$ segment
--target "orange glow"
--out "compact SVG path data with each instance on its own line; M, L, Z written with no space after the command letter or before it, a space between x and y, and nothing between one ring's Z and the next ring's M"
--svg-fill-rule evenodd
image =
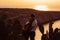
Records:
M39 5L34 8L36 10L47 11L48 9L48 7L43 5L39 6Z
M34 8L34 6L39 5L44 5L48 6L49 10L54 11L52 10L60 11L60 0L0 0L0 8Z

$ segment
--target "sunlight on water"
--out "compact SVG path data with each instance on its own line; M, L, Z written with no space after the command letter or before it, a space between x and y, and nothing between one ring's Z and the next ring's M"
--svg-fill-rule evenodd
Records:
M36 35L35 40L40 40L41 39L41 35L42 35L37 27L36 31Z
M35 40L41 40L41 35L42 35L39 30L39 28L37 28L36 31L36 35ZM60 30L60 20L56 21L55 21L52 27L54 28L52 29L59 28ZM44 27L44 34L46 34L47 29L49 32L48 28L49 30L49 24L45 24Z
M53 25L53 29L58 28L60 29L60 21L55 21L55 23Z

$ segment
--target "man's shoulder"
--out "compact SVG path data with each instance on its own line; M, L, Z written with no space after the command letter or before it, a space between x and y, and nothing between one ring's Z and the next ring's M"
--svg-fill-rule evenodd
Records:
M37 23L37 20L36 19L33 21Z
M36 18L33 22L33 24L37 24L37 21Z

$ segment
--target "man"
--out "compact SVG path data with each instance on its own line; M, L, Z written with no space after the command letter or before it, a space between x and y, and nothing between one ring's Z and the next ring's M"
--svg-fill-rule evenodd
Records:
M35 40L35 31L37 27L37 20L35 19L35 15L33 14L31 14L31 17L27 25L26 24L27 29L25 34L26 36L25 35L26 39L27 40L28 40L29 36L30 38L30 40Z

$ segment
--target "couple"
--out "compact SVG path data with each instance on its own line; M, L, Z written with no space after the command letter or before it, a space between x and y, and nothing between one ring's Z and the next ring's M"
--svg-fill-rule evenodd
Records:
M24 30L23 35L24 35L26 40L29 40L29 36L30 38L30 40L36 40L35 39L35 31L37 27L37 20L35 19L35 15L34 14L31 14L30 18L31 17L29 21L25 26L23 29Z

